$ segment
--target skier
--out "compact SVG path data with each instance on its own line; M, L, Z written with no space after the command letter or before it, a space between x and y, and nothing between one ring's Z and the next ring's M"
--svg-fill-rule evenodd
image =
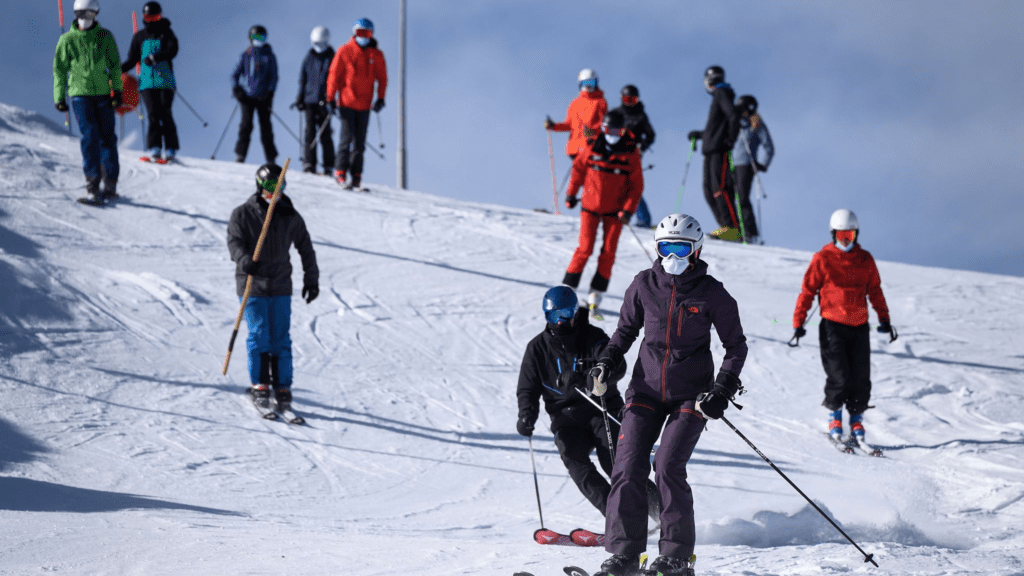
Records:
M592 280L588 297L588 307L597 320L597 309L603 294L608 288L622 226L628 222L635 210L643 191L643 176L640 156L634 136L625 128L625 120L622 112L612 111L605 115L598 134L577 156L573 162L570 179L566 192L566 206L571 210L581 201L575 196L582 185L584 189L581 208L579 241L562 283L576 290L585 266L594 249L598 225L603 226L603 242L598 260L597 270Z
M119 166L114 110L122 104L121 92L120 59L115 39L111 32L101 27L96 19L100 8L98 0L75 0L73 7L76 19L68 32L61 36L56 46L53 64L55 107L59 112L69 111L68 96L81 132L81 149L88 196L79 200L84 203L98 204L116 198Z
M244 313L248 329L248 367L251 385L248 391L258 406L269 409L270 388L273 388L278 409L282 411L289 409L292 400L293 364L289 331L292 293L292 267L288 250L293 243L300 255L304 274L301 295L310 304L319 294L319 273L314 249L303 219L284 192L286 182L282 183L282 193L275 207L258 261L252 259L281 170L277 165L265 164L256 171L256 192L244 203L233 210L228 226L227 242L231 257L236 264L235 274L237 293L241 299L244 294L248 276L253 278L249 299Z
M838 209L830 217L832 241L814 255L805 274L793 317L794 337L797 341L807 333L803 326L814 297L818 297L820 308L819 338L822 364L826 375L824 407L829 411L829 436L842 443L842 412L844 404L849 414L849 423L854 440L864 441L863 414L869 407L871 389L870 372L870 349L867 299L879 318L878 332L890 334L890 341L896 340L896 333L890 323L889 311L880 285L880 277L872 256L859 246L859 223L854 213L846 209Z
M621 97L622 105L616 109L622 112L624 116L626 129L633 134L637 142L637 147L642 155L654 143L655 133L650 123L642 102L640 102L638 89L633 85L625 85L621 91ZM642 196L637 206L636 217L636 225L643 228L651 228L651 216L645 201Z
M278 70L276 58L267 40L267 29L261 25L254 25L249 30L250 45L242 54L232 75L232 88L234 96L238 100L241 114L238 138L235 149L237 163L245 163L253 127L253 113L257 114L260 126L260 134L267 164L274 164L278 153L275 145L271 120L273 99L278 80Z
M335 105L341 118L340 139L334 167L334 177L338 183L348 189L358 189L361 185L361 178L363 170L365 143L371 107L377 114L385 105L385 96L387 85L387 75L385 59L373 35L374 27L370 19L362 18L355 23L351 40L339 48L331 63L326 86L327 103L333 112ZM377 85L377 98L373 101L374 81ZM351 174L351 179L346 186L346 174Z
M146 107L149 122L146 138L146 145L149 155L142 159L154 162L173 162L179 146L178 136L171 110L176 88L172 60L178 53L178 41L171 28L170 21L163 18L160 3L148 1L143 7L144 28L136 33L132 38L126 60L121 64L121 72L125 73L141 63L139 83L140 96ZM163 157L162 149L167 153Z
M758 103L754 96L744 95L738 98L735 105L740 115L740 134L732 150L735 186L741 209L744 236L744 241L756 244L761 243L754 211L750 201L750 192L756 170L766 172L774 154L773 143L769 132L762 118L757 112ZM759 148L763 147L765 155L763 164L758 161Z
M330 113L327 107L326 89L328 73L335 53L331 47L329 30L323 26L316 26L310 34L311 48L304 58L299 78L299 90L294 106L305 115L306 127L304 136L303 171L309 173L316 173L316 151L314 143L318 131L326 121L327 125L320 135L320 143L323 150L323 165L325 174L330 175L335 163L335 158L330 123Z
M656 481L664 507L661 516L660 554L648 569L664 576L693 573L689 561L696 545L692 495L685 468L708 419L718 419L742 387L739 377L748 351L736 303L720 282L707 274L708 266L700 257L705 236L695 218L681 213L664 217L655 230L658 260L648 269L638 273L626 291L617 330L591 374L594 379L594 395L606 394L608 379L643 329L645 334L625 397L626 404L616 453L606 517L606 550L613 554L600 567L603 573L619 576L635 575L647 541L643 483L651 471L650 452L660 434L661 442L654 459ZM717 332L726 353L716 379L710 346L712 326Z
M729 240L739 240L738 224L732 202L733 182L727 173L729 169L729 153L733 148L739 133L739 116L734 105L735 94L730 85L725 82L725 71L719 66L714 65L707 68L704 75L705 90L711 95L712 101L704 130L693 130L688 135L688 140L701 139L704 158L703 173L703 187L706 200L720 228L710 233L712 237Z
M598 86L598 76L594 70L588 68L582 70L578 75L579 94L569 105L564 122L558 123L553 122L549 115L545 122L545 129L557 132L571 132L566 147L566 153L573 161L581 150L586 148L588 141L594 138L599 130L603 118L609 109L602 90Z

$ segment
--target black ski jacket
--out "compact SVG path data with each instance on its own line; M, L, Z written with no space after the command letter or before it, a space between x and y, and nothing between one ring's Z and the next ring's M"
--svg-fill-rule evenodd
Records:
M727 83L720 83L712 93L712 100L706 125L702 135L702 151L705 156L717 153L727 153L731 151L738 137L740 129L740 117L734 105L735 93Z
M609 339L605 331L589 324L589 311L582 307L577 314L573 332L563 336L554 334L548 326L528 343L521 367L517 391L520 418L534 424L539 416L539 400L543 397L545 408L551 418L551 429L554 433L565 426L580 425L601 414L598 409L573 388L577 388L589 394L589 372L600 358ZM620 362L608 379L608 390L604 396L607 408L611 414L617 416L624 404L616 384L626 373L626 362ZM590 396L599 405L600 398Z
M652 127L647 116L642 102L638 102L635 106L620 106L615 109L622 113L625 119L625 126L634 136L638 145L642 152L647 150L653 143L655 139L655 132Z
M289 247L294 244L301 258L304 275L304 286L318 285L319 274L315 252L303 218L295 209L289 197L282 193L273 214L258 262L259 270L254 276L250 296L277 296L292 295L292 268L289 255ZM237 294L243 296L248 275L242 269L242 264L251 261L269 205L258 192L232 211L227 231L227 242L231 258L237 264L235 273Z
M126 58L121 65L121 72L126 73L142 61L147 56L152 53L157 63L157 74L164 65L168 73L173 75L173 65L172 61L177 55L179 49L178 40L172 30L170 21L163 18L154 22L145 23L143 28L133 35ZM155 88L173 88L174 86L163 86L158 80L151 87L140 77L140 89ZM147 46L147 41L158 49L153 51L151 46Z
M299 79L299 91L295 101L307 104L318 104L326 101L326 89L328 73L335 54L334 49L329 47L321 54L311 48L305 57L302 64Z

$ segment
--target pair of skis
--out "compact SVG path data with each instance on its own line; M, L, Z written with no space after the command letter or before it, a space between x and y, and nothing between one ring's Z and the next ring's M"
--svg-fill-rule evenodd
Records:
M149 156L143 156L139 158L140 161L148 163L152 163L164 165L173 164L179 164L175 157L165 158L157 158L155 159Z
M262 406L256 402L256 399L246 391L246 395L251 401L253 406L260 414L262 418L269 420L276 420L280 418L290 424L300 425L305 424L305 419L290 409L281 409L276 402L272 403L274 408Z
M857 454L859 451L866 455L876 457L884 457L883 451L879 448L871 445L862 439L858 440L856 436L850 435L845 441L841 437L837 438L829 434L828 437L833 446L842 453L849 454Z
M603 534L596 533L580 528L571 531L569 535L561 534L546 528L540 528L534 532L534 539L538 544L545 545L579 546L584 547L590 547L603 546L605 538Z

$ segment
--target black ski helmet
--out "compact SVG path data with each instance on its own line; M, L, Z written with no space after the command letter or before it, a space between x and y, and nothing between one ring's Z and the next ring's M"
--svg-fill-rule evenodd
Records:
M265 39L267 36L267 31L265 27L261 25L253 25L248 32L248 36L251 41L253 36L259 34L263 35Z
M621 110L613 109L604 115L602 123L602 127L617 129L625 128L625 117Z
M279 179L282 173L282 168L274 163L269 163L260 166L256 172L255 177L256 184L259 191L267 190L267 183L272 181L275 182ZM273 187L269 191L273 192Z
M717 65L712 65L705 70L704 77L704 85L708 92L713 91L715 85L725 81L725 72L723 68Z
M758 105L756 98L751 95L742 95L737 100L735 105L740 111L748 114L752 114L756 112Z
M639 92L636 86L629 84L624 86L620 92L621 96L639 97Z
M162 8L159 3L154 1L150 1L145 4L143 8L143 16L156 16L162 14Z

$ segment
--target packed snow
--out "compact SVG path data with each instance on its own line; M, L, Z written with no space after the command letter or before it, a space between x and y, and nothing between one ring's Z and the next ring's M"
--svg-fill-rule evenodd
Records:
M391 175L368 173L370 193L344 192L328 178L290 170L288 192L311 230L321 272L321 297L309 305L293 299L296 409L307 417L308 426L261 420L246 399L245 341L240 336L226 377L220 371L239 304L225 241L229 212L253 192L255 166L184 157L180 166L140 164L137 151L121 148L120 202L102 209L75 203L85 190L78 141L36 114L0 103L0 392L6 407L0 418L0 574L327 574L510 575L516 571L553 576L569 563L594 571L607 555L602 548L540 547L531 537L540 524L527 442L515 432L517 374L525 344L544 327L540 307L543 291L559 282L576 242L578 218L468 202L371 184ZM814 326L798 348L786 347L799 283L816 245L800 251L708 241L703 258L738 301L751 352L741 378L748 390L729 420L879 562L875 569L723 422L710 423L689 466L697 516L697 574L764 575L869 573L1024 575L1024 351L1024 279L887 262L878 263L899 341L872 333L873 408L864 419L870 440L885 450L885 458L841 454L826 441L821 369ZM545 527L566 533L577 526L603 532L603 520L567 477L542 416L534 439ZM613 332L622 294L635 273L651 264L639 243L627 232L621 241L601 327ZM871 225L864 223L863 246L872 250ZM543 204L551 192L523 190ZM636 230L651 251L651 231ZM647 551L657 556L656 534Z

